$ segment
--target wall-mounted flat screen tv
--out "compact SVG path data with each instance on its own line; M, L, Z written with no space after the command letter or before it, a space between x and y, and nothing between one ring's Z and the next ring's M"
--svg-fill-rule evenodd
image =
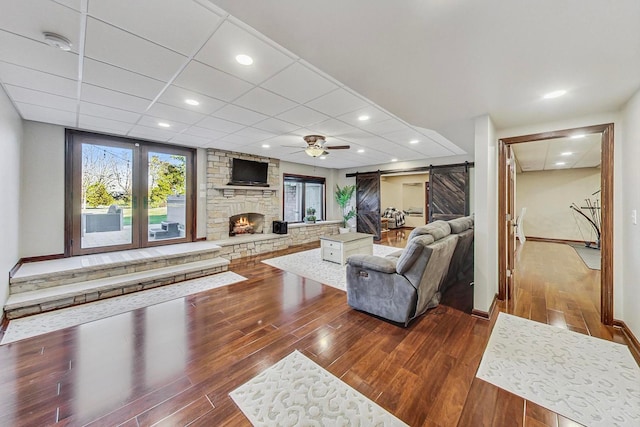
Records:
M233 158L231 166L231 180L228 185L259 186L268 187L268 163Z

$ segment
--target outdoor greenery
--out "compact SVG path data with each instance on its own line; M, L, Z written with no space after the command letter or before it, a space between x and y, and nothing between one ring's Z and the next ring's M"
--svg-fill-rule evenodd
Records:
M107 206L114 203L114 198L108 191L104 183L99 181L91 184L87 187L85 194L86 205L89 207Z
M356 189L356 185L346 185L341 188L336 184L335 199L337 203L342 210L343 214L343 228L347 228L349 220L356 216L356 211L350 204L351 199Z
M309 207L306 211L307 215L305 219L307 220L305 221L312 223L316 221L316 219L315 212L316 214L316 209L312 207Z
M150 190L150 207L157 207L166 206L167 197L173 195L185 195L185 190L186 168L184 156L171 156L175 163L161 160L158 156L153 156L149 164L149 176L150 180L149 184Z

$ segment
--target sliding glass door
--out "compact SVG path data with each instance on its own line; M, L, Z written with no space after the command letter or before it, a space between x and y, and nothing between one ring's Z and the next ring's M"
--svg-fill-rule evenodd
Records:
M68 131L67 136L66 255L75 255L137 248L192 240L192 216L193 150L76 131Z

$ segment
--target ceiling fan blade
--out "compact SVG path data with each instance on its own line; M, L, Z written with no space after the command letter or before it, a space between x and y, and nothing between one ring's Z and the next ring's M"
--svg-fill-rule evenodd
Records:
M348 145L343 145L339 146L324 146L325 149L350 149L350 146Z

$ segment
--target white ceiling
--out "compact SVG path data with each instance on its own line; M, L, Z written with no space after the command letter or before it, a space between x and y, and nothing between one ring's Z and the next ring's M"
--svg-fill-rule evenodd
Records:
M602 136L599 132L572 138L570 137L520 143L511 145L518 167L518 172L525 172L579 168L588 168L599 167L601 162L601 144Z
M412 1L361 0L310 2L275 0L11 0L3 2L0 18L0 83L24 119L196 147L214 147L274 157L289 161L341 169L389 162L392 158L411 160L473 153L473 118L488 113L500 128L619 109L640 85L640 2L635 0L539 1L416 0ZM288 145L304 147L303 134L326 134L328 144L351 144L351 149L331 153L326 160L314 159ZM72 40L72 52L59 51L43 43L42 31L56 32ZM542 101L541 94L561 87L569 91L565 97ZM252 66L240 66L234 59L239 52L253 56ZM195 107L183 103L188 97L201 102ZM357 118L365 114L371 117L364 123ZM158 128L160 120L172 127Z

